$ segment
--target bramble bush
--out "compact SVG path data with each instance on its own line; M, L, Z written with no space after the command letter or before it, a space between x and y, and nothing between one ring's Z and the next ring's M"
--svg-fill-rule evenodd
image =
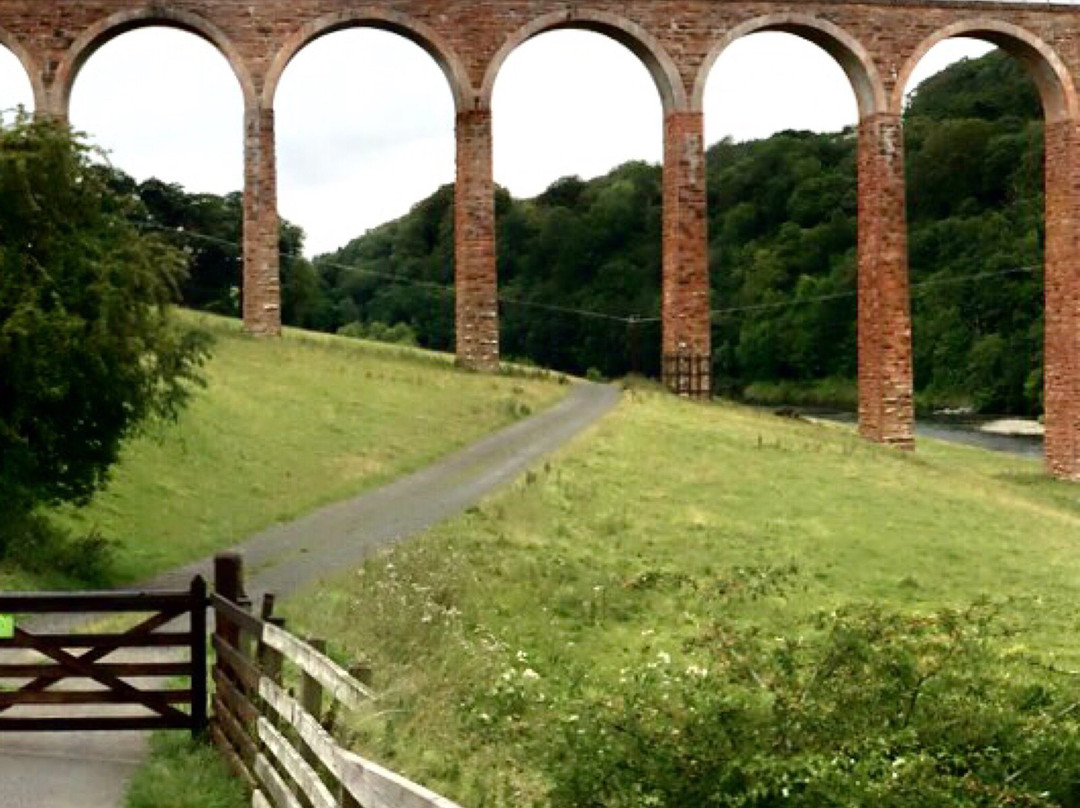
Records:
M619 688L603 696L581 696L560 706L561 730L547 757L555 808L657 808L800 806L950 807L1001 806L1080 806L1080 705L1075 675L1000 654L1002 622L988 606L978 605L966 611L946 611L929 616L894 614L875 607L853 607L821 616L798 638L776 636L718 621L685 655L694 662L675 662L663 651L641 668L624 672Z

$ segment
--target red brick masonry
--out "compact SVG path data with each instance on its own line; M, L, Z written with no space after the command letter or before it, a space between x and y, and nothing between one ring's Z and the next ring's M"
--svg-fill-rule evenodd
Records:
M543 32L561 28L589 29L614 37L640 57L655 79L665 107L663 289L663 350L671 370L666 381L675 391L694 394L710 353L710 335L702 97L711 66L731 41L760 30L789 31L816 43L834 56L850 78L859 104L859 309L860 429L868 439L905 448L914 446L910 323L901 114L906 79L923 55L940 40L959 35L981 38L1007 50L1027 65L1042 94L1047 119L1046 352L1047 464L1054 475L1080 481L1080 218L1080 171L1076 78L1080 73L1080 8L1074 6L941 0L541 0L159 0L0 0L0 41L19 57L31 78L38 111L65 118L73 82L88 57L110 39L134 27L165 24L194 32L217 46L231 64L243 91L246 107L245 147L244 320L252 333L275 334L281 331L273 106L277 83L292 58L313 39L348 26L371 26L403 34L427 50L445 72L457 106L458 155L456 208L457 348L460 363L480 369L497 368L499 358L490 100L500 66L519 44ZM696 381L681 378L682 368L699 368Z

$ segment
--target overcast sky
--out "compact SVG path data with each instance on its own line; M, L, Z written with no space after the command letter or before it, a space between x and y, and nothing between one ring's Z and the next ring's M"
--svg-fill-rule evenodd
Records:
M335 249L370 228L405 213L411 206L454 177L454 111L449 86L433 60L416 45L396 35L374 30L349 30L321 38L300 53L283 76L277 99L280 213L306 230L310 255ZM589 179L633 158L659 163L662 155L662 112L655 84L642 64L626 48L599 34L559 30L526 42L507 60L496 85L493 107L496 181L518 196L534 196L556 179L573 173ZM139 179L155 176L195 191L223 193L242 188L242 97L226 61L213 47L191 34L155 28L130 32L107 44L88 61L73 88L72 123L110 151L113 163ZM759 138L785 129L838 130L857 121L855 98L846 78L835 62L816 46L788 34L760 33L734 43L716 64L706 90L706 140ZM30 85L15 57L0 47L0 107L33 106ZM922 61L909 89L958 58L985 53L990 47L969 39L942 42Z

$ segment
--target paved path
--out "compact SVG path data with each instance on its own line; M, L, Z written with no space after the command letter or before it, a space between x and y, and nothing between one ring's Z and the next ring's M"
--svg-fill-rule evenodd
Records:
M583 383L575 385L559 405L479 441L413 474L349 500L325 508L293 522L272 527L234 548L245 553L249 594L256 597L267 590L285 596L328 575L357 564L376 549L419 532L471 506L499 487L512 481L538 459L555 450L599 419L618 402L618 391L611 387ZM119 808L128 780L145 755L145 733L91 733L64 735L17 735L0 732L0 808ZM144 583L142 589L185 588L197 572L209 576L213 558L206 558ZM54 631L62 623L53 620L48 627Z

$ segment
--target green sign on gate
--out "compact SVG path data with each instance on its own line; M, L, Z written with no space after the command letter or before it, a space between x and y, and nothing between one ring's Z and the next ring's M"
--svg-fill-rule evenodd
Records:
M10 639L14 637L15 631L15 622L14 615L10 615L0 614L0 639Z

